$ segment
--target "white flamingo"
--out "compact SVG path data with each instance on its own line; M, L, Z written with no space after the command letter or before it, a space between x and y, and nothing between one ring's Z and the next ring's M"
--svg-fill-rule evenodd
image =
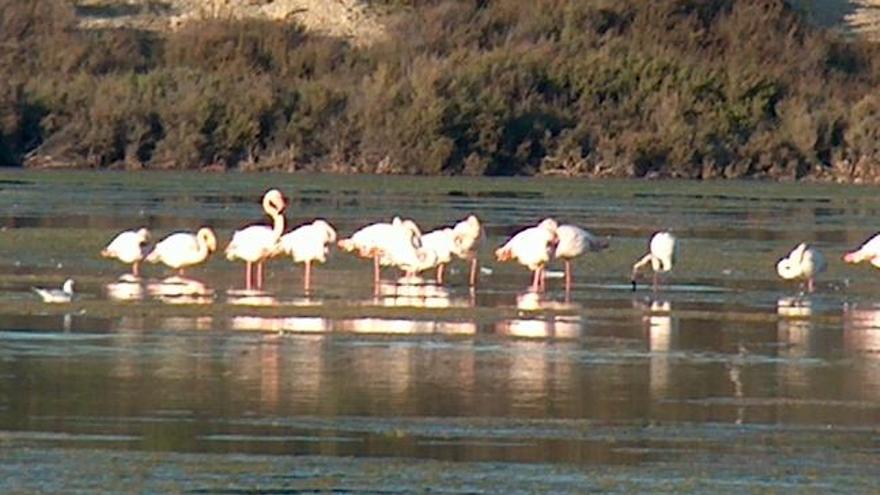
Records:
M495 251L496 259L500 261L516 260L534 272L533 282L531 288L535 292L543 290L543 268L549 261L554 248L558 241L558 223L554 220L549 218L544 220L536 226L525 229L517 233L502 246Z
M178 275L183 276L185 268L204 262L212 251L216 251L217 243L214 232L209 228L203 227L195 234L187 232L172 233L157 243L151 252L146 256L145 261L152 263L162 263L177 271Z
M275 255L285 254L291 256L294 263L304 263L305 267L304 280L304 288L307 292L310 288L312 262L324 263L329 250L329 245L336 242L337 236L335 229L325 220L319 219L309 224L303 225L281 236L275 248Z
M44 303L66 303L71 302L74 296L74 279L67 279L63 284L61 289L48 289L35 287L31 287L33 291L40 296Z
M880 234L876 234L856 250L845 254L843 258L845 262L854 264L866 261L870 262L875 267L880 268Z
M378 290L380 279L380 266L419 265L417 249L421 247L421 232L417 225L411 220L394 217L391 223L377 223L366 226L357 231L350 238L339 240L338 247L343 250L364 258L372 258L374 263L374 288Z
M149 251L148 244L151 236L149 230L145 228L141 228L136 231L132 230L119 233L100 253L102 257L110 258L114 258L124 263L133 265L131 273L134 277L139 277L139 264L145 257Z
M235 232L225 251L226 256L230 261L238 259L245 261L245 280L246 290L254 288L254 277L256 281L256 289L262 289L263 281L263 262L273 254L276 245L284 230L284 219L283 212L286 206L286 202L281 192L275 188L265 193L262 199L262 206L264 211L272 220L272 227L264 225L251 225ZM256 276L254 276L254 264L256 264Z
M475 287L477 280L477 274L479 270L477 256L481 242L485 237L484 229L479 219L475 215L470 215L464 220L457 223L453 228L455 248L453 252L456 256L469 262L470 267L469 278L469 283L470 287Z
M780 277L787 280L807 280L807 292L813 292L815 277L820 273L824 272L826 268L826 262L824 257L821 252L806 243L800 243L785 257L780 260L776 266L777 272Z
M455 232L453 228L442 228L430 232L421 236L421 240L422 248L433 253L433 261L437 268L436 275L436 280L437 284L443 284L444 280L444 273L446 265L452 261L453 255L458 248L456 242Z
M570 292L572 280L571 260L587 252L593 252L602 250L608 247L608 241L600 238L585 230L573 225L565 225L558 226L557 233L559 240L554 253L555 259L563 259L565 266L565 289L566 293Z
M666 231L662 231L654 234L649 243L649 251L633 265L631 278L632 290L635 291L637 284L636 280L640 270L650 265L653 272L653 287L656 291L658 285L660 273L666 273L672 270L676 255L676 238L670 233Z

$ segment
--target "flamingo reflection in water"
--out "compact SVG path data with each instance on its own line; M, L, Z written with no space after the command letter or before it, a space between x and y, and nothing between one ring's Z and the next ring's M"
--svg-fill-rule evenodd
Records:
M112 300L121 301L135 301L144 300L146 293L145 288L142 282L138 279L131 279L127 277L114 282L109 283L104 286L107 297Z
M643 301L639 300L633 302L634 308L642 312L641 318L646 336L649 354L649 385L652 401L666 400L669 391L672 362L669 356L675 345L676 333L675 322L672 317L672 305L670 301L663 299L648 299Z
M173 276L162 280L148 283L146 287L149 295L163 302L171 304L211 304L214 300L214 290L198 280L177 276Z
M532 291L528 291L517 295L516 308L523 313L523 317L499 321L495 326L496 332L501 335L513 337L540 339L544 338L577 339L582 335L584 325L582 316L577 313L582 308L579 304L555 301L544 298L541 294ZM555 314L556 310L569 313L567 314Z

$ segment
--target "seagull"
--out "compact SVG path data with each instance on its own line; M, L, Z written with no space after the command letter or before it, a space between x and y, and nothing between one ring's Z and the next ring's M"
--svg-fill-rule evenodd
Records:
M807 292L813 292L814 288L814 279L820 273L825 271L826 267L826 262L824 257L821 252L806 243L801 243L785 257L780 260L776 266L778 275L785 280L802 279L807 280Z
M63 284L61 289L51 289L32 287L33 291L40 296L44 303L67 303L72 301L74 294L74 279L67 279Z
M669 231L662 231L654 234L649 243L649 252L640 259L633 265L631 278L632 290L635 291L637 286L636 280L640 270L644 268L650 263L653 274L653 287L656 291L658 284L659 273L665 273L671 271L675 260L676 250L676 239Z

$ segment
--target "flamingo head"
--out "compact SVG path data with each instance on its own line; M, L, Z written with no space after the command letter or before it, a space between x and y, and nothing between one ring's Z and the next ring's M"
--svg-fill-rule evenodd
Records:
M848 252L843 256L843 260L847 263L859 263L870 257L866 257L860 249L856 251Z
M806 243L801 243L796 247L785 257L779 260L776 266L777 273L782 279L790 280L804 276L805 258L808 247Z
M496 249L495 254L497 261L508 261L512 259L512 250L506 247L503 247Z
M271 189L264 194L262 202L263 208L267 213L281 214L287 205L286 201L282 193L277 189Z
M151 238L151 232L146 228L141 227L136 233L140 244L144 244L149 242Z
M334 228L326 221L322 219L318 219L313 222L313 224L324 232L325 238L325 243L336 243L337 239L337 234Z
M209 253L215 251L217 247L217 240L215 234L210 228L204 227L197 232L197 237L199 241L204 244L207 248Z
M538 223L538 227L546 230L555 234L555 233L558 228L558 223L555 219L551 218L547 218Z

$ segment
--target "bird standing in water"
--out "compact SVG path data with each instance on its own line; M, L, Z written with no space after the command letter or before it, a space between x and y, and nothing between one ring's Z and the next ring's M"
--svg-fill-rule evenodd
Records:
M806 243L800 243L785 257L780 260L776 266L778 275L782 278L788 280L805 280L807 285L807 291L811 293L814 291L815 282L815 277L820 273L824 272L826 268L826 262L824 257L821 252Z
M653 272L653 288L655 291L658 287L660 273L667 273L672 270L676 255L677 240L669 231L662 231L654 234L649 243L649 251L633 265L632 269L631 282L633 291L637 290L637 277L640 271L650 265Z

